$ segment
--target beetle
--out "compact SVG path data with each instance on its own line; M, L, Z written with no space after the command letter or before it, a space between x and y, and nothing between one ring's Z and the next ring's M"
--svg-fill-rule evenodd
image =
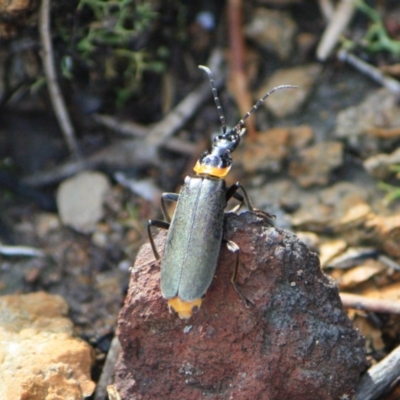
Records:
M245 131L244 124L246 119L274 92L281 89L296 87L291 85L283 85L275 87L260 99L245 115L234 128L228 131L212 73L208 67L199 66L209 77L212 92L222 126L222 133L214 138L211 148L201 155L194 168L196 176L187 176L179 194L173 193L163 193L161 199L161 208L165 221L157 220L149 220L148 227L148 233L151 246L156 259L161 259L161 291L164 298L168 300L169 311L176 312L181 319L189 319L200 307L204 296L214 276L223 239L223 229L224 213L228 200L234 197L241 202L238 208L244 203L250 211L255 211L244 188L238 182L228 188L224 179L232 165L232 158L231 154L237 147ZM152 226L168 230L162 259L155 246L151 231ZM236 283L239 261L239 248L233 241L226 241L229 250L236 254L236 261L231 281L235 289L245 301ZM164 202L168 201L177 201L177 206L171 221ZM272 217L264 212L267 218ZM237 192L240 188L242 195Z

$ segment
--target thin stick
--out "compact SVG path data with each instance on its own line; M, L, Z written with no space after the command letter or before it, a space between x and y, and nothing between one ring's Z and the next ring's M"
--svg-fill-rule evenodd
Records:
M318 2L321 14L322 14L325 20L325 21L329 22L332 18L334 14L334 7L332 2L330 1L332 0L318 0Z
M131 121L121 121L114 117L109 115L94 114L92 117L94 121L112 130L117 133L122 135L144 139L147 135L151 128L139 124ZM193 144L178 138L172 137L165 144L166 149L174 151L185 154L194 154L197 150L197 146Z
M391 92L397 95L400 95L400 82L393 78L385 74L381 71L375 67L367 63L354 55L343 49L338 52L338 59L344 62L344 61L348 63L358 70L375 81L379 83L386 88Z
M319 44L316 51L317 57L320 61L324 61L328 58L335 46L338 41L340 36L349 24L352 18L356 8L356 2L353 0L341 0L337 6L334 14L323 34Z
M370 368L362 377L353 400L374 400L380 398L383 394L388 392L399 379L400 373L400 345L381 361Z
M400 136L400 127L392 128L388 128L372 127L368 129L368 133L371 135L381 138L388 139L392 138L396 138Z
M105 165L131 166L134 165L151 165L160 166L160 160L157 154L158 149L165 146L170 149L190 153L192 149L176 141L177 139L171 137L188 120L196 113L200 105L208 99L210 94L209 83L205 82L191 93L183 100L161 121L153 125L143 141L131 140L116 141L111 145L84 160L80 160L72 162L68 162L51 170L34 174L23 179L23 182L33 186L39 186L53 183L87 168L94 168L100 164ZM209 64L217 71L219 78L215 83L216 87L221 86L224 80L223 74L221 68L223 56L221 50L216 50L210 58ZM97 122L101 122L111 128L115 128L115 121L108 118L102 118L96 117ZM140 137L142 133L135 129L130 129L130 134ZM127 125L120 126L122 132L127 134Z
M342 301L344 308L350 308L363 310L371 312L390 314L400 314L400 301L396 300L389 300L372 298L364 296L347 293L340 293L340 297Z
M19 246L5 245L0 242L0 254L4 255L5 256L15 256L22 257L20 256L29 257L45 257L46 255L43 251L36 248L25 246Z
M114 367L119 356L121 350L121 346L119 341L117 337L115 336L112 341L100 378L98 383L96 389L94 396L94 400L106 400L107 392L107 386L111 384L113 379Z
M43 66L49 93L53 108L67 144L68 148L75 157L80 158L80 153L74 130L67 111L66 106L57 81L56 70L55 70L50 28L50 0L42 0L39 18L39 28L42 45L42 49L41 54L43 62Z
M228 0L227 5L228 30L229 44L229 55L230 67L228 83L228 87L236 102L241 113L243 113L251 107L252 101L252 97L249 91L249 81L245 66L245 43L243 31L243 0ZM255 125L253 119L249 119L246 125L248 137L253 140L257 137Z

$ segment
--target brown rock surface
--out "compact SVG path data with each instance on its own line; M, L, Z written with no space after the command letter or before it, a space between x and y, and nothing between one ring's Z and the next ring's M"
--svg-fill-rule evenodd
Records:
M382 139L372 133L377 128L382 128L387 130L398 127L400 123L400 108L397 101L397 96L386 89L379 89L366 97L360 104L349 107L339 112L336 119L335 136L340 140L345 139L350 147L355 150L363 158L371 157L379 153L382 148L394 148L396 138L392 139L386 138Z
M137 269L132 273L128 295L119 319L118 336L122 346L122 351L116 366L115 385L123 400L146 399L246 399L285 400L345 399L351 397L365 365L364 342L359 332L354 329L343 310L335 283L321 272L316 254L311 252L291 233L271 227L262 219L251 213L245 213L239 216L231 213L226 216L225 237L237 243L241 247L239 283L244 293L255 305L247 308L230 283L235 256L222 247L217 273L198 314L185 322L169 314L159 288L159 267L155 263L146 265L153 257L149 245L143 247L136 261ZM158 247L162 247L166 233L161 233L157 238Z
M289 175L297 180L300 186L305 187L309 187L313 185L325 185L329 182L331 171L343 164L343 143L336 141L330 141L328 142L322 142L301 150L295 159L290 162L289 167Z
M93 360L92 350L89 345L82 341L72 337L72 323L65 317L68 310L67 304L60 296L50 295L43 292L38 292L25 295L0 296L0 399L13 400L79 400L92 394L95 385L90 379L90 370Z
M0 12L4 13L4 15L15 13L27 10L29 8L31 1L29 0L0 0Z
M290 130L287 128L274 128L258 135L253 141L248 141L246 145L239 149L237 159L241 161L243 168L246 172L265 171L277 172L281 170L283 162L288 154L288 149Z
M265 8L257 8L254 13L249 23L245 26L244 31L247 37L255 41L258 45L267 50L276 52L282 60L288 59L292 51L294 39L293 39L297 29L296 24L288 14L277 10L269 10Z

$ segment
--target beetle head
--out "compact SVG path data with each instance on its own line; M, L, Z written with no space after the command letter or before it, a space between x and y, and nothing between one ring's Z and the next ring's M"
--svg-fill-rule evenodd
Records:
M202 154L195 166L194 171L198 174L204 174L219 177L224 177L230 170L232 163L231 153L236 149L240 142L241 137L244 133L245 129L240 129L238 132L237 126L226 133L218 135L214 138L213 143L211 148Z

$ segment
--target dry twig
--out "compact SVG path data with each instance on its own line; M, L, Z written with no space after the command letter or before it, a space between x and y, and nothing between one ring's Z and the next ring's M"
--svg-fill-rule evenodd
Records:
M318 2L321 13L326 21L328 22L333 18L334 12L334 6L331 0L318 0Z
M50 171L35 174L25 178L23 182L33 186L39 186L53 183L80 171L86 168L94 168L100 165L119 167L129 167L137 165L152 165L159 166L160 162L157 152L160 147L165 146L172 150L191 153L194 149L189 145L170 137L187 122L204 102L212 98L208 82L204 82L183 100L161 121L155 124L146 135L144 140L120 140L94 154L84 161L68 162ZM115 120L108 117L97 117L97 121L102 123L113 129L120 129L122 133L140 137L144 132L139 129L137 125L117 124ZM222 62L222 54L220 50L215 50L211 57L209 64L219 78L215 82L218 87L222 85L224 78L221 68Z
M189 120L198 109L201 104L211 98L210 83L205 81L199 88L192 92L175 107L164 119L153 126L142 140L120 140L94 154L84 161L68 162L50 171L41 172L25 178L23 182L33 186L47 185L67 177L87 168L95 168L101 164L116 167L125 167L137 165L150 165L159 166L159 158L157 154L158 149L163 146L167 147L171 150L190 153L196 148L177 139L172 139L171 136ZM138 129L138 124L120 123L110 117L97 115L96 120L107 126L124 134L140 137L147 133L142 129ZM217 87L222 85L224 78L221 70L222 60L222 54L220 50L215 50L211 57L209 64L219 78L215 83Z
M137 123L130 121L120 121L116 118L112 116L96 114L92 116L95 121L100 124L112 130L117 133L128 136L144 139L147 135L151 129ZM165 144L165 148L169 150L174 151L185 154L193 154L196 150L197 146L191 143L182 140L178 138L171 137Z
M395 138L400 137L400 127L392 128L391 128L371 127L373 128L368 129L368 133L376 137L387 139L391 139Z
M33 247L23 246L15 246L2 244L0 241L0 254L6 256L11 257L9 256L26 257L44 257L46 256L44 252L43 251Z
M341 0L337 7L333 16L323 34L319 44L316 52L317 58L321 61L325 61L330 55L339 39L340 36L349 24L354 14L356 7L355 0Z
M393 300L389 300L373 298L349 293L340 293L341 300L345 308L350 308L362 310L371 312L393 314L400 314L400 301Z
M90 168L94 168L99 164L94 162L78 160L79 161L70 161L58 166L52 170L36 173L23 179L22 178L22 182L31 186L41 186L55 183L65 178L73 175L83 170Z
M252 97L248 89L248 79L245 70L245 48L242 24L242 0L228 0L228 18L230 49L230 63L231 65L229 77L229 87L239 107L242 116L253 106ZM247 136L253 139L256 137L255 125L254 127L253 116L246 120Z
M54 110L69 149L75 157L80 158L80 153L74 130L67 111L65 103L58 84L54 63L53 50L51 39L50 24L50 0L42 0L39 19L39 28L42 46L43 46L41 53L43 65L50 97Z
M369 369L362 377L353 400L374 400L380 398L380 396L389 391L398 380L400 376L400 345L381 361Z
M338 57L340 61L347 62L361 72L375 81L379 83L386 88L391 92L397 95L400 95L400 82L396 80L385 74L377 68L367 63L354 55L347 52L347 51L343 49L338 52Z
M113 376L115 364L119 356L121 348L118 338L115 336L112 341L100 378L98 383L96 389L94 396L94 400L103 400L107 399L107 386L111 384Z

